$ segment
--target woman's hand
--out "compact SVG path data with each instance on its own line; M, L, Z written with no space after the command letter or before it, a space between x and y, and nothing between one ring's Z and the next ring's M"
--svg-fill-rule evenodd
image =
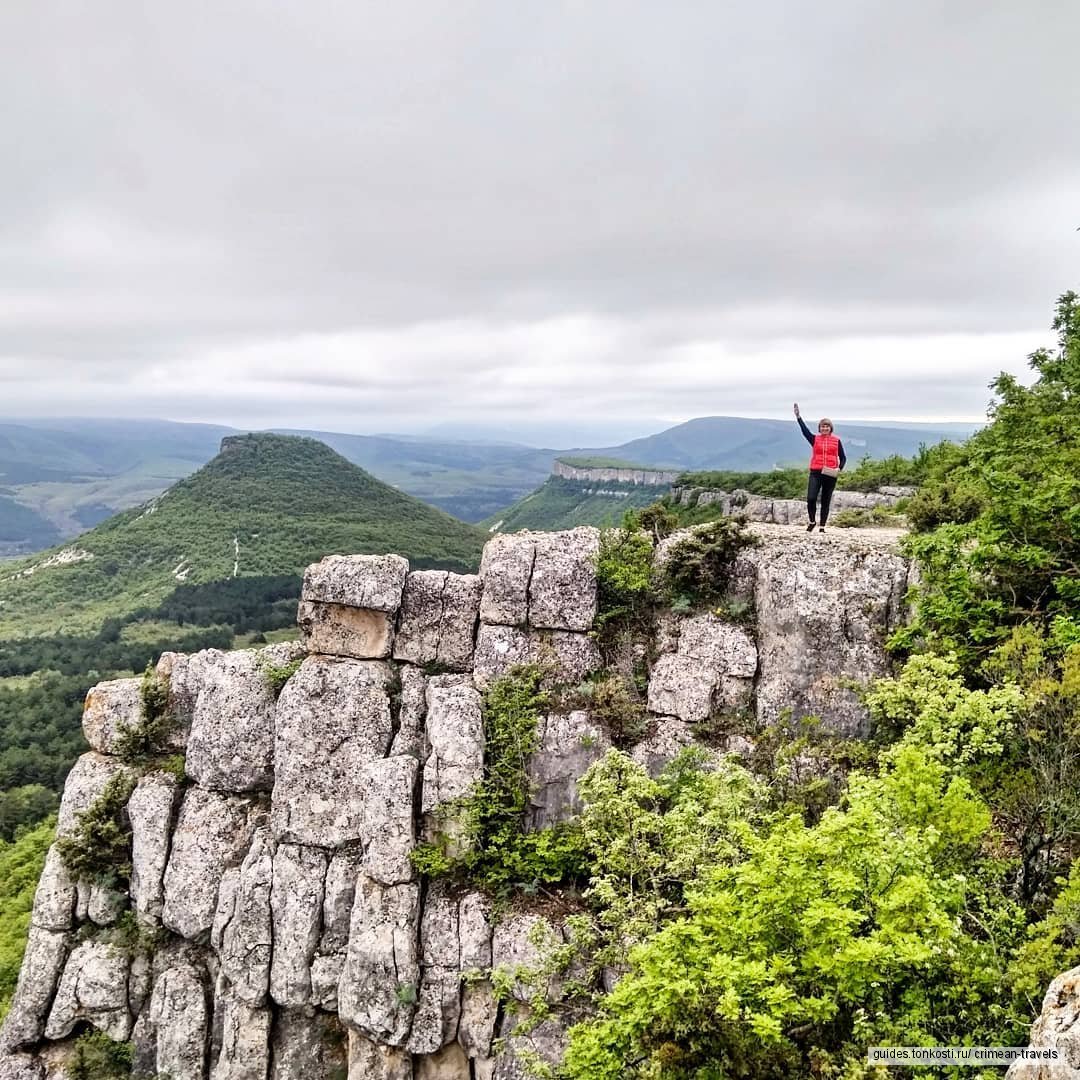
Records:
M796 402L794 405L794 416L798 419L800 416L800 412L799 407Z

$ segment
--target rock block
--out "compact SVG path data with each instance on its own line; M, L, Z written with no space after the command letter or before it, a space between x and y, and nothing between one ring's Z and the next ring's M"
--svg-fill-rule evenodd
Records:
M688 723L700 722L708 718L713 708L713 696L717 683L717 672L711 664L688 655L676 654L664 654L654 666L648 683L647 706L651 712L664 715L673 715Z
M271 800L274 834L277 839L333 849L363 837L364 799L368 784L365 765L386 755L392 739L390 705L386 687L390 673L385 664L310 656L285 686L278 701L275 746L275 784Z
M480 695L476 689L454 676L439 676L428 679L425 730L427 754L424 762L421 805L423 813L430 814L440 806L468 793L474 784L483 777L484 734Z
M331 555L308 567L304 575L301 599L394 613L400 608L409 562L399 555Z
M527 812L527 827L534 830L566 820L580 811L581 803L578 793L578 781L595 761L602 757L611 744L604 730L591 721L587 712L575 711L567 715L551 715L542 718L539 727L539 747L529 758L528 771L531 787Z
M480 607L480 620L484 623L524 627L528 621L529 587L536 551L535 535L527 533L514 534L498 534L485 544L481 560L480 575L483 583Z
M204 789L233 793L268 790L273 786L274 695L258 652L251 650L227 652L207 650L191 664L195 697L185 759L187 774Z
M311 653L366 659L384 659L390 656L394 637L394 614L376 610L350 607L343 605L302 600L299 605L297 620L301 630L305 647Z
M362 874L358 881L351 920L348 949L339 989L338 1011L342 1021L381 1043L393 1047L403 1046L410 1030L420 975L417 952L419 921L419 887L414 884L383 886Z
M137 678L128 678L98 683L89 690L86 697L82 719L83 732L87 742L94 750L104 754L116 753L116 737L121 731L139 726L143 719L141 692L142 679Z
M63 970L44 1032L45 1038L58 1041L70 1034L79 1022L84 1021L118 1041L126 1041L131 1033L133 1021L128 1008L128 977L130 960L126 952L114 945L88 941L76 946Z
M183 937L190 939L198 938L211 929L216 911L218 890L226 869L239 864L249 850L255 826L249 803L241 797L224 795L192 787L187 790L181 808L164 877L163 925Z
M589 526L561 532L537 534L534 561L528 589L528 623L535 628L584 632L591 628L597 609L596 557L599 550L599 530Z
M131 900L136 912L151 921L161 920L164 898L163 881L173 824L173 816L178 794L178 784L175 776L162 772L154 772L146 775L139 780L128 802L127 810L132 829L132 875L130 885Z

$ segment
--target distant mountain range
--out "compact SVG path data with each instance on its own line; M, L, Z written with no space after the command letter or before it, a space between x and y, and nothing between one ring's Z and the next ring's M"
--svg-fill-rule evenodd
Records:
M288 432L318 439L384 482L467 522L488 519L542 485L556 457L568 454L619 458L651 466L696 469L766 470L802 461L806 449L793 422L707 416L611 447L538 448L521 442L302 431ZM239 432L229 427L150 420L45 419L0 423L0 557L42 550L99 523L120 510L141 505L213 458L223 437ZM965 437L976 425L863 424L836 422L851 457L914 453L920 443Z

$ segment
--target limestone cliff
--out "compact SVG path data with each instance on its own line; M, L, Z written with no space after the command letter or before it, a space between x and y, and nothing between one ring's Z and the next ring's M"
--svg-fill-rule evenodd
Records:
M169 738L184 755L184 774L133 770L118 758L119 740L143 715L138 679L102 683L88 695L83 725L90 748L70 773L60 813L57 836L69 836L106 789L123 791L132 832L130 887L123 892L72 880L54 845L38 888L27 952L13 1006L3 1029L0 1080L41 1080L63 1076L72 1038L89 1026L136 1045L136 1072L181 1080L510 1080L524 1075L524 1057L558 1060L564 1033L554 1020L515 1034L520 1015L500 1004L492 990L492 969L515 969L536 956L538 935L558 938L563 930L554 916L526 905L495 913L489 900L476 891L452 892L418 879L409 855L441 806L465 793L483 775L485 750L480 693L492 680L521 662L542 657L556 682L578 684L602 663L591 629L597 612L596 529L499 536L487 543L479 575L414 570L399 556L333 556L307 570L299 612L302 642L263 650L163 655L158 666L177 725ZM768 525L756 527L762 542L739 556L732 581L755 615L750 623L730 623L715 613L667 614L660 621L646 693L652 723L631 753L653 772L695 738L695 724L720 711L752 710L766 723L785 711L818 715L835 731L857 736L866 719L853 685L886 671L885 637L901 618L909 568L891 546L894 536L866 531L826 538ZM608 744L608 734L585 709L545 717L530 768L533 784L527 821L535 829L574 813L577 780ZM135 950L119 931L131 910L153 946ZM270 671L303 660L276 696Z

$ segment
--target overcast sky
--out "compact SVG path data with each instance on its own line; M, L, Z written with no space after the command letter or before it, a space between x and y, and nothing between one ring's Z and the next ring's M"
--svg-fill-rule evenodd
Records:
M707 414L787 416L796 397L808 414L866 418L981 418L997 370L1025 371L1025 355L1046 340L1055 297L1080 283L1079 5L1073 0L792 0L723 4L710 0L429 0L288 0L3 0L0 12L0 415L142 416L360 431L421 430L442 423L492 426L672 422Z

